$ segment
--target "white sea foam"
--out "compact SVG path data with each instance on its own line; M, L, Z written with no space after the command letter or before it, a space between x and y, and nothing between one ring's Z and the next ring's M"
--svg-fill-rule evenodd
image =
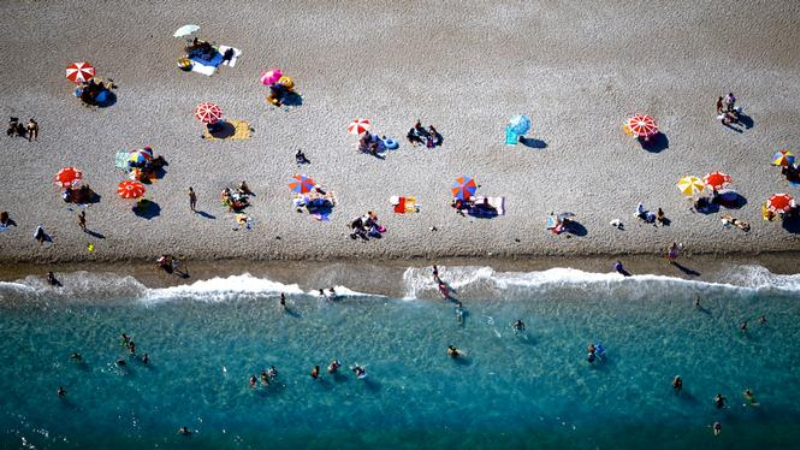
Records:
M143 302L154 303L180 298L186 298L203 301L214 302L229 300L237 297L251 295L267 295L283 293L290 295L300 295L304 293L297 284L285 284L264 278L259 278L246 273L241 275L236 275L225 278L217 277L206 280L200 280L190 284L158 289L149 289L142 298Z

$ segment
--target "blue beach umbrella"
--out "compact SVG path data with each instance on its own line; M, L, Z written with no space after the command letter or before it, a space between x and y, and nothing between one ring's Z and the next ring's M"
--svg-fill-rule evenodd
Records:
M523 115L516 115L510 119L509 124L509 129L515 134L519 136L523 136L530 130L531 124L530 120L527 116Z

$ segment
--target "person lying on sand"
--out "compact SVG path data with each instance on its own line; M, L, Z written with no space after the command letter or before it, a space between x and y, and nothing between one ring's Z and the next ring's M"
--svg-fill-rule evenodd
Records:
M721 219L722 225L726 227L734 226L746 232L750 231L750 225L748 222L741 220L735 218L730 215L724 215Z

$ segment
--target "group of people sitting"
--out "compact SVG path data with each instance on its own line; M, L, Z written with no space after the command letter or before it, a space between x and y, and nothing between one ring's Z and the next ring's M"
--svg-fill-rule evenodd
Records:
M270 85L269 88L269 93L266 98L268 102L278 107L282 106L287 103L291 96L296 95L295 89L295 85L292 78L283 76L277 82Z
M718 116L717 118L725 125L737 124L741 123L740 115L742 111L741 107L735 105L736 101L736 98L733 93L729 93L727 96L718 98L716 108Z
M142 150L149 153L148 154L152 157L141 160L128 160L128 171L132 180L148 182L158 177L158 172L169 164L162 156L153 157L153 152L151 147L147 146Z
M293 200L293 206L297 212L303 212L304 208L310 214L314 215L318 220L324 220L336 204L334 195L325 191L320 185L315 185L313 189L309 192L304 194L298 194Z
M350 226L352 232L349 237L354 240L360 237L360 238L367 241L370 237L375 238L381 238L382 234L386 232L386 228L382 226L378 223L378 218L376 212L369 211L366 215L357 217L351 221Z
M68 203L83 204L92 203L97 200L96 193L90 188L88 184L83 184L78 187L69 187L65 188L61 195L63 200Z
M211 43L194 37L189 46L185 47L186 56L183 58L188 59L196 58L205 61L212 62L216 58L220 59L219 63L231 60L235 55L235 50L231 48L227 49L224 53L220 53ZM184 64L180 67L184 68Z
M392 149L396 148L396 143L391 139L389 139L385 136L379 136L366 131L361 136L359 142L358 149L360 152L369 154L376 157L388 149Z
M407 138L411 144L415 146L419 145L423 145L428 148L433 148L442 144L443 138L441 134L437 131L433 125L430 125L428 129L425 129L422 125L420 120L417 121L407 134Z
M451 201L450 206L455 209L457 214L464 216L468 214L473 215L490 215L499 213L496 206L491 204L489 197L477 196L472 196L465 200L459 198L455 198Z
M658 226L663 226L668 224L664 211L659 207L655 213L646 209L643 203L640 202L637 206L637 211L633 214L637 219L641 220L646 223L651 224Z
M92 77L85 82L76 90L75 95L87 106L97 106L102 105L108 102L110 93L116 86L112 79L105 80L99 77Z
M238 212L250 206L249 199L250 195L255 195L248 186L244 180L238 186L236 190L232 190L226 187L221 194L221 198L223 205L227 208L228 212Z
M27 126L22 124L17 117L10 117L9 124L7 130L7 136L12 137L18 137L27 138L29 141L37 137L39 128L37 122L32 118L29 119Z
M796 183L800 183L800 166L789 164L781 167L781 172L786 178L789 182Z

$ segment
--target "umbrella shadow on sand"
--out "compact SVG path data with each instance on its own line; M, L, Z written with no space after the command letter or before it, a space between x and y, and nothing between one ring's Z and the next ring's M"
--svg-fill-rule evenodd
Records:
M787 231L791 233L796 234L800 233L800 217L796 214L792 216L784 218L782 222L782 227Z
M220 121L218 123L208 127L209 134L215 138L220 139L226 139L232 137L236 132L236 127L232 123Z
M565 231L568 235L572 235L580 237L584 237L588 234L588 230L580 223L574 220L570 219L569 227L566 227Z
M303 99L301 95L295 92L290 92L283 97L281 101L282 106L289 107L299 107L303 105Z
M147 220L151 220L156 217L160 216L161 207L156 202L148 201L138 204L132 208L132 210L136 216L143 218Z
M529 148L539 149L543 149L547 148L547 144L545 141L533 138L526 137L522 135L519 139L519 143Z
M660 132L654 136L647 141L642 138L638 138L642 148L647 151L653 153L658 153L669 148L669 140L663 132Z

